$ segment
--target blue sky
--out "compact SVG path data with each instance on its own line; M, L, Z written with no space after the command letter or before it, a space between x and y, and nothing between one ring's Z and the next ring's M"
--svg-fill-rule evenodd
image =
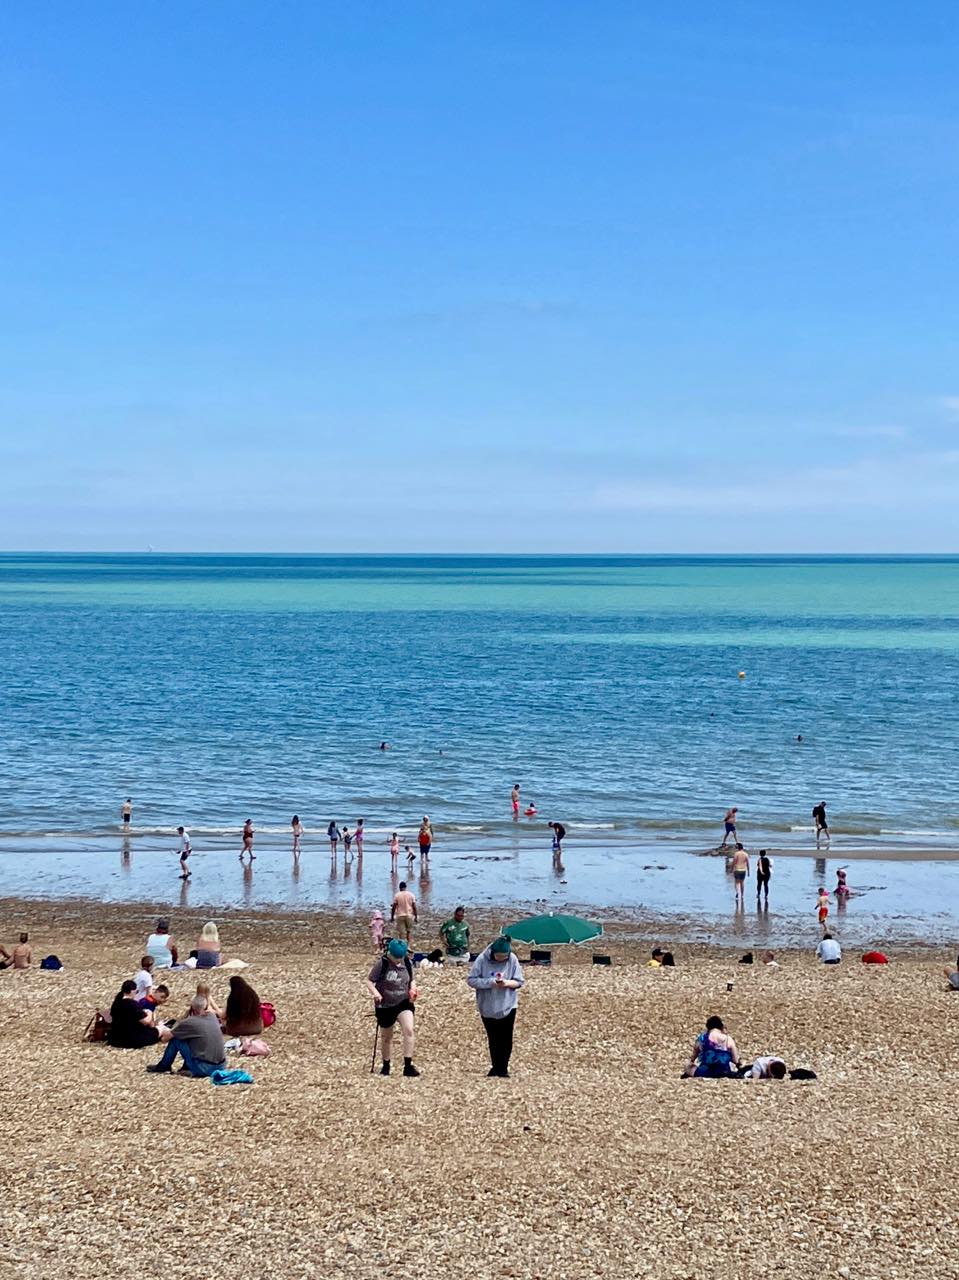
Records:
M20 549L707 551L959 551L955 511L959 469L959 11L949 3L748 4L384 3L9 5L1 21L0 547Z

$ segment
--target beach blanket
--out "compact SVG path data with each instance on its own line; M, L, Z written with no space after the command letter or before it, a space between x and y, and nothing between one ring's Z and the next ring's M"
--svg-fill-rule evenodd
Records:
M246 1071L235 1069L216 1069L209 1077L214 1085L250 1084L254 1083L254 1078Z

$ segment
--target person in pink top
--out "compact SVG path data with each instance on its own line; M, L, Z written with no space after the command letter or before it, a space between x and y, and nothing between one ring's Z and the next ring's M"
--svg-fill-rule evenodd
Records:
M406 882L400 882L398 892L394 895L390 916L396 927L399 936L408 943L412 942L413 927L414 923L418 918L417 905L414 895L408 890Z

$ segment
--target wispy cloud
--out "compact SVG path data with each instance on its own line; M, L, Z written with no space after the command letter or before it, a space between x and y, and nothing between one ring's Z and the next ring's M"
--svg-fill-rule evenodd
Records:
M935 402L938 407L946 412L951 417L959 418L959 395L949 395L937 397Z

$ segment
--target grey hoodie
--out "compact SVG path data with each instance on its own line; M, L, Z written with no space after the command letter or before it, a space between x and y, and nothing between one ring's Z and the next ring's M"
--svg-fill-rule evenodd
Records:
M482 1017L496 1019L506 1017L518 1004L518 989L496 987L494 980L495 974L500 973L505 980L517 981L522 986L524 982L521 966L512 951L506 960L495 960L487 947L472 965L467 979L468 985L476 991L478 1011Z

